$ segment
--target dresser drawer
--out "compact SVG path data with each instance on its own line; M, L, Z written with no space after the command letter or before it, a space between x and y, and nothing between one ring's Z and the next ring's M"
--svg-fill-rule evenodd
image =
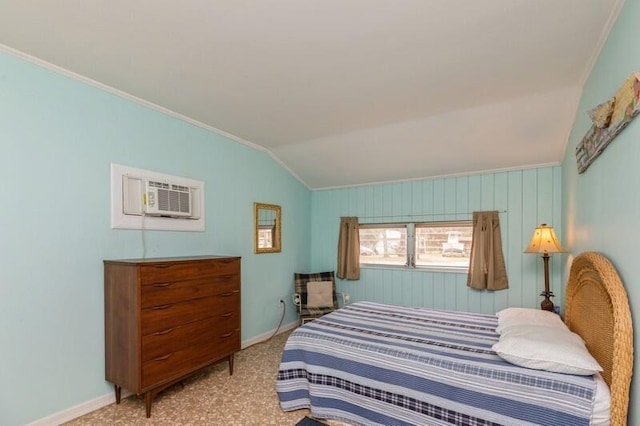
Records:
M191 323L159 331L143 336L142 341L142 356L143 362L159 358L170 353L194 346L202 345L222 335L225 335L240 328L240 320L238 312L228 312L216 316Z
M149 308L142 309L141 317L141 327L142 335L146 335L207 318L227 313L239 312L240 304L240 290L234 290L234 291L208 297L154 306Z
M142 285L154 283L159 283L186 280L193 278L209 278L221 275L239 274L240 268L240 260L235 258L221 259L213 261L209 260L205 261L169 262L162 262L145 264L140 266L140 277Z
M149 284L142 287L142 307L146 308L181 301L200 298L228 294L240 288L239 274L229 274L223 276L185 281L178 281Z
M177 378L196 370L208 364L232 354L240 349L240 330L235 330L228 333L219 335L199 345L181 349L157 358L144 362L142 366L142 387L145 388L153 386L163 381Z

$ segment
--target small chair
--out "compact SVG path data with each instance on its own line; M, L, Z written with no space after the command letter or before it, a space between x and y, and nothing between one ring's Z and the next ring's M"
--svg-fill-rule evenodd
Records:
M335 283L335 278L334 271L317 273L294 273L295 287L295 293L292 295L293 299L293 303L297 306L301 325L334 311L339 308ZM342 296L344 305L349 302L349 294L340 293Z

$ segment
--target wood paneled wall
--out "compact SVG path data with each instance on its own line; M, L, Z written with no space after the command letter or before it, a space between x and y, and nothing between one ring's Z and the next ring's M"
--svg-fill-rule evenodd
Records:
M539 256L523 253L535 227L541 223L553 224L562 242L561 209L561 170L559 166L537 168L453 177L421 180L329 190L315 191L312 195L312 234L311 264L314 271L335 269L339 220L340 216L359 216L361 223L378 222L460 220L471 219L473 211L499 210L504 251L510 286L508 290L489 292L469 289L466 285L467 273L441 272L409 269L363 268L359 281L338 281L339 290L350 293L352 301L365 300L423 307L492 313L509 306L538 307L541 299L538 295L544 287L543 264ZM551 286L556 295L556 304L562 304L561 265L566 255L553 255L551 262Z

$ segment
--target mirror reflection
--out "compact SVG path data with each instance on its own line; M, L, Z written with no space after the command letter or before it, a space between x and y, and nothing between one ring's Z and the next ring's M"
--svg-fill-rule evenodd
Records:
M272 253L281 251L280 239L281 233L281 210L280 206L260 203L254 203L254 249L255 253Z

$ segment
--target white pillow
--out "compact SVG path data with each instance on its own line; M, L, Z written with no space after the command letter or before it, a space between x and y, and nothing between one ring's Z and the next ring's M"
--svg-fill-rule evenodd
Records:
M552 312L543 310L526 308L507 308L496 313L498 317L498 326L495 331L500 334L507 328L512 326L527 325L545 326L559 328L568 331L568 329L560 317L556 314Z
M532 369L578 375L591 375L603 370L587 350L580 336L568 330L544 326L528 325L520 326L512 326L503 330L499 340L492 348L500 357L513 364Z
M307 283L307 307L314 308L333 307L333 281L311 281Z

